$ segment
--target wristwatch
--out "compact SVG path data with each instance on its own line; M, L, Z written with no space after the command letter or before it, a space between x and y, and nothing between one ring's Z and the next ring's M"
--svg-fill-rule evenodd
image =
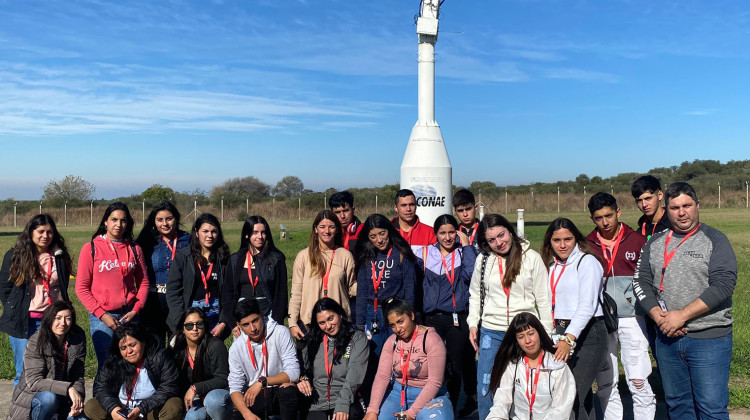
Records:
M566 334L562 334L559 338L559 341L565 342L572 348L570 349L575 349L576 345L576 342L568 336Z
M266 388L267 386L267 378L263 376L259 377L257 382L259 382L262 386L262 388Z

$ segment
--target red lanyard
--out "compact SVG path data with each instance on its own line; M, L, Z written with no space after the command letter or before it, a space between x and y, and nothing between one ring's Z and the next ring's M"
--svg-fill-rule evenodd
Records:
M655 232L655 230L661 218L660 218L656 220L652 220L652 233L646 238L649 239ZM641 232L643 236L646 236L646 226L648 222L646 221L645 220L642 226L642 232ZM664 214L662 214L662 217L664 217Z
M194 369L194 360L193 355L192 357L189 350L186 346L186 352L189 364L191 369Z
M389 258L394 247L391 247L387 254L384 262L384 266L380 273L376 276L375 262L372 262L372 278L374 290L374 312L377 313L378 304L377 297L378 292L381 282L383 274L386 271Z
M620 232L617 235L613 249L611 253L611 257L608 256L606 246L602 243L602 254L607 263L607 271L603 274L607 277L614 274L612 272L615 259L624 231L621 224L619 227Z
M248 250L247 254L248 276L250 282L253 287L254 294L258 283L258 276L256 276L254 281L253 282L252 270L253 260L252 253Z
M68 358L68 343L67 339L66 339L63 346L63 366L64 368L67 364Z
M127 274L129 269L130 255L130 247L126 245L126 257L125 266L123 269L122 263L119 259L118 254L114 245L109 238L106 238L106 241L110 249L113 253L120 269L123 280L124 280Z
M661 272L661 280L659 289L662 293L664 289L663 285L665 272L667 267L671 261L680 245L681 245L696 232L700 226L700 222L698 225L683 238L680 242L672 251L668 253L667 249L673 235L674 231L670 229L670 230L665 241L664 250L664 259L663 266Z
M52 304L51 291L51 287L53 263L53 258L51 254L50 254L48 259L48 263L46 275L42 274L42 283L44 288L47 293L48 300L50 307Z
M449 272L445 258L441 256L441 261L446 273L446 276L450 283L452 291L452 295L453 311L455 314L456 310L455 287L455 254L456 250L455 249L450 253L451 257L451 268Z
M328 297L328 289L329 277L330 273L334 260L336 250L334 249L332 252L330 264L327 269L326 273L323 278L324 297Z
M332 373L333 363L332 359L329 366L328 345L329 337L325 335L324 340L324 363L325 369L327 376L327 402L330 402L330 386ZM336 355L336 350L334 347L333 354L334 359Z
M132 384L132 388L130 392L126 392L127 395L126 406L129 407L129 402L134 392L137 381L143 364L145 359L143 357L137 366L136 371Z
M468 234L469 231L473 232L469 238L469 245L473 245L474 244L474 240L476 236L478 229L478 222L475 222L474 226L470 229L466 229L462 227L465 232L463 232Z
M527 385L526 392L526 396L529 402L529 411L530 417L528 418L533 418L533 407L536 397L537 390L537 386L540 374L539 373L539 366L543 364L544 351L542 350L540 359L540 364L537 365L536 372L531 390L531 395L529 395L529 385L530 371L533 370L529 368L529 361L527 356L524 356L524 360L526 372L526 381Z
M171 258L170 262L174 260L177 248L177 236L175 236L171 246L169 240L164 237L162 237L163 241L167 244L166 245L171 252Z
M265 336L262 342L262 353L264 365L263 367L264 371L264 375L261 376L267 377L268 370L267 369L268 356L267 351L267 346ZM251 345L252 341L248 337L247 344L248 350L254 370L258 371L258 364Z
M410 357L413 351L413 346L419 331L419 326L416 324L414 333L410 342L410 346L409 351L405 359L404 354L403 342L401 343L400 348L400 359L402 363L401 369L402 371L402 383L403 381L401 392L401 408L402 414L406 407L406 395L405 393L407 385L409 372L409 365Z
M556 281L554 279L554 272L559 261L555 258L555 264L554 264L550 274L550 286L552 295L551 300L553 324L554 326L554 313L556 302L556 288L565 270L567 264L564 263Z
M197 263L205 291L205 302L207 306L209 304L210 294L208 284L208 280L212 273L213 263L209 263L208 270L206 274L204 275L201 264Z
M506 287L504 284L504 270L502 264L502 259L498 254L496 257L498 262L498 266L500 275L500 279L501 285L506 296L506 319L508 324L510 324L509 313L509 307L510 287Z

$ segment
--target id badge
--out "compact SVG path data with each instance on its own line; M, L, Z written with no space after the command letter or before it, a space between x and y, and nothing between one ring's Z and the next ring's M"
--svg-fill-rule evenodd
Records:
M456 327L460 326L459 325L458 317L457 313L454 312L452 315L453 315L453 325Z
M379 334L379 325L377 321L378 320L372 319L371 322L370 329L373 334Z
M662 311L667 312L668 310L665 301L662 299L658 299L658 303Z

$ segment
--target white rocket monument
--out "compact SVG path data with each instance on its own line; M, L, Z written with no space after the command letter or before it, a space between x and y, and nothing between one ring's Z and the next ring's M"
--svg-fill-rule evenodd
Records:
M452 168L439 126L435 120L435 45L437 41L439 9L440 0L422 0L417 24L418 44L418 119L412 130L401 167L401 188L409 188L415 193L417 200L417 212L421 222L431 226L439 215L452 213Z

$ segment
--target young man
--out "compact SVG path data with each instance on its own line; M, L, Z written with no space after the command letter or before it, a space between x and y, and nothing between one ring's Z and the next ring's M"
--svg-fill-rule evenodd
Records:
M297 382L300 371L293 340L289 331L285 326L277 324L272 318L265 320L257 300L252 298L239 301L233 311L238 325L244 334L234 340L229 352L230 373L228 377L230 397L236 409L244 420L258 420L273 415L280 415L283 420L296 420L298 412L298 397L297 388L291 382Z
M475 198L472 192L466 189L460 189L454 193L453 200L453 206L459 222L460 224L460 230L468 236L472 245L477 247L477 238L476 236L479 220L476 216L477 206L475 202Z
M643 249L633 281L638 304L657 324L656 356L661 374L670 419L728 419L729 387L729 371L732 354L732 296L737 280L737 259L726 235L699 221L699 201L693 187L681 181L669 186L664 192L668 218L673 226L668 230L655 234Z
M343 234L343 244L345 249L354 252L357 240L362 229L362 222L355 216L354 197L348 190L335 193L329 198L328 203L329 207L337 216L342 226Z
M588 244L599 257L603 267L605 290L617 303L618 321L619 325L617 331L608 335L609 341L610 363L597 376L598 394L605 420L623 419L623 407L617 387L619 380L619 373L617 361L618 350L617 345L619 340L621 357L627 383L633 399L633 417L640 420L654 420L656 405L655 396L647 379L651 372L651 361L648 351L649 346L645 331L645 319L635 312L635 297L632 283L639 256L646 239L619 220L621 212L614 197L607 193L600 192L593 195L588 202L591 218L596 227L586 238Z
M665 211L661 204L663 197L660 181L655 177L648 174L637 179L633 184L631 188L631 193L635 200L637 206L643 214L638 221L638 225L641 235L649 239L656 233L669 229L671 225Z
M416 256L424 255L422 253L426 246L436 243L436 238L431 227L420 222L416 212L416 196L410 189L401 189L396 193L394 201L394 208L397 213L397 217L392 220L393 225L412 248Z

